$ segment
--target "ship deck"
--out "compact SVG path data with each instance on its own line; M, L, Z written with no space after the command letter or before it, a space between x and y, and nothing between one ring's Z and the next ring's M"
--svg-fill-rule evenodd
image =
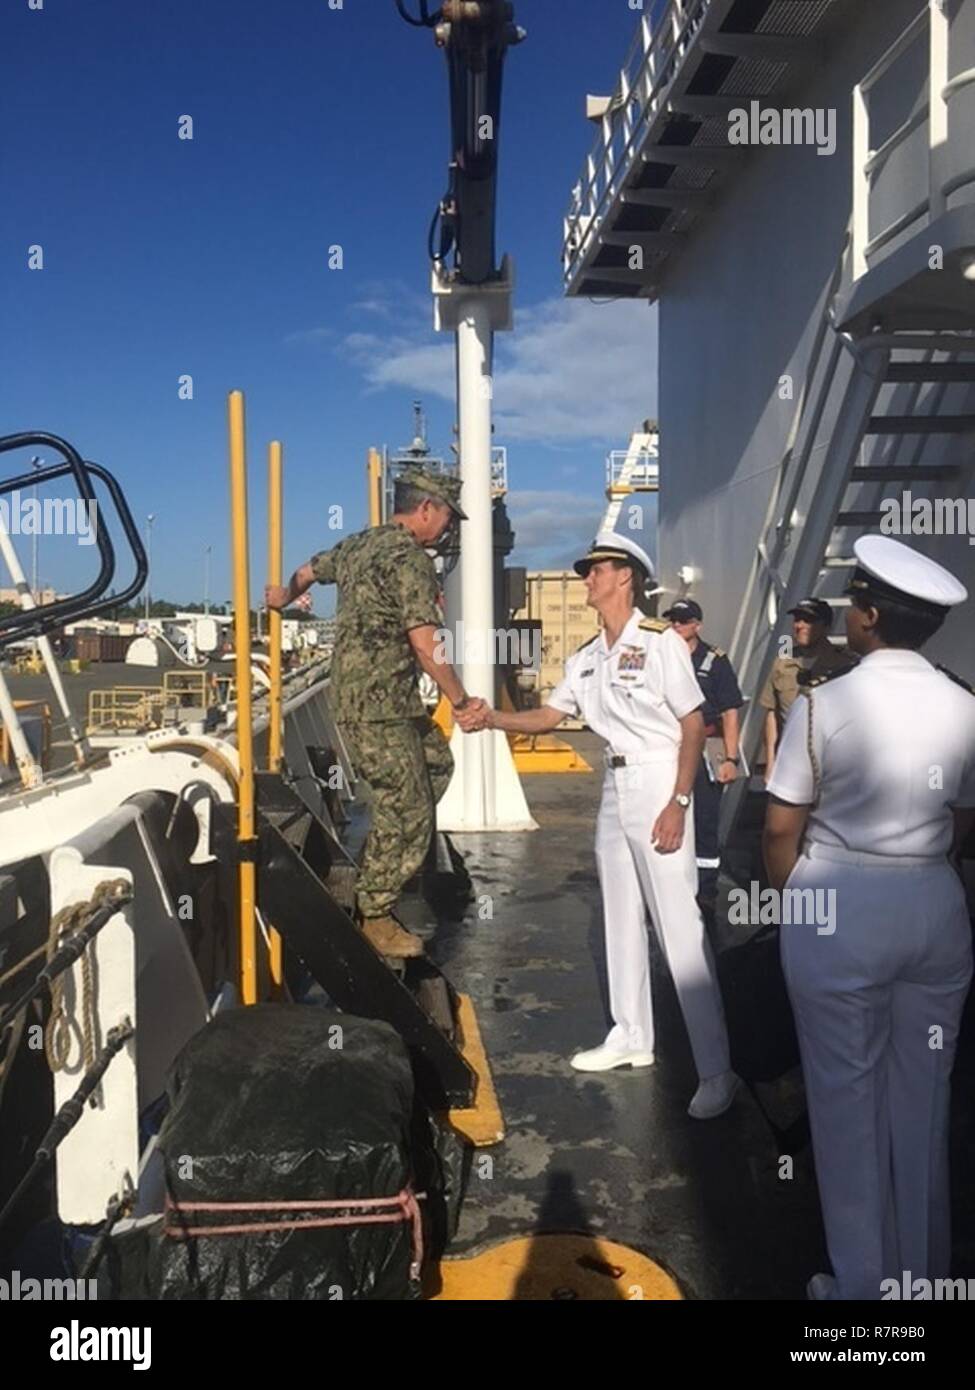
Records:
M507 1137L488 1168L475 1163L452 1255L468 1254L494 1242L536 1231L579 1231L630 1245L654 1259L677 1279L686 1297L698 1299L802 1299L810 1275L827 1268L799 1071L782 1039L783 991L772 979L747 1004L759 1037L768 1024L767 1050L728 1114L708 1122L691 1120L685 1112L697 1080L673 988L655 941L651 944L658 1058L652 1069L580 1076L567 1063L572 1051L601 1041L606 1029L602 920L592 839L601 778L596 774L526 775L524 784L538 832L454 836L478 896L462 923L441 923L428 949L457 987L472 995L507 1123ZM975 1198L960 1182L975 1156L972 1102L975 1061L975 1015L970 1002L954 1079L955 1274L975 1275ZM736 852L740 864L756 851L760 798L754 798L753 815ZM585 733L568 735L594 768L600 767L600 739ZM721 968L727 966L728 937L710 925ZM733 1054L743 1010L728 1011ZM480 920L477 902L493 904L493 918Z
M473 999L508 1129L505 1143L476 1155L451 1256L463 1256L510 1238L545 1231L577 1231L632 1246L666 1268L691 1299L799 1299L811 1274L827 1268L799 1071L788 1038L788 1009L780 979L765 969L743 995L734 940L727 925L709 921L729 1013L733 1057L747 1083L727 1115L705 1122L691 1120L685 1112L697 1079L667 966L650 934L658 1057L652 1069L581 1076L568 1065L571 1052L600 1042L607 1028L601 911L593 841L601 778L592 773L525 775L526 796L539 827L534 833L454 835L453 846L463 857L475 896L461 919L440 917L426 948L455 986ZM975 1159L975 1011L970 998L956 1067L953 1102L953 1219L956 1277L975 1277L975 1189L962 1181ZM156 684L160 672L102 665L69 679L69 696L80 714L90 689L119 684ZM753 797L728 860L740 883L757 874L761 798ZM44 676L9 676L14 698L51 698ZM70 764L70 741L52 701L52 765ZM601 741L586 731L564 735L597 770L601 767ZM404 904L406 921L425 907L415 899ZM738 981L737 998L728 992L727 980Z

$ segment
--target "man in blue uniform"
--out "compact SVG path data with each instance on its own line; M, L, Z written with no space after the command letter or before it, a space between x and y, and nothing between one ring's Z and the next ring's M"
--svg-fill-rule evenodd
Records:
M679 599L663 615L688 646L695 675L705 699L702 709L706 737L721 737L723 758L713 766L706 749L697 773L693 793L696 858L699 876L699 897L705 904L714 902L719 864L718 825L722 792L725 785L736 779L739 766L739 710L744 703L733 668L726 654L699 637L704 615L700 605L693 599Z

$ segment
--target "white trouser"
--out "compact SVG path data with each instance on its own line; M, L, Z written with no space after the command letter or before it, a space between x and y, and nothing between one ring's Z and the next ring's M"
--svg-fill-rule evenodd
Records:
M782 961L798 1029L824 1225L839 1299L880 1299L883 1278L946 1278L950 1270L948 1139L950 1077L962 1011L972 975L971 935L962 884L945 861L896 867L868 867L831 858L802 856L786 884L790 889L835 889L835 931L820 935L815 924L781 926Z
M672 796L677 766L676 752L656 761L607 770L596 832L596 855L602 894L610 1002L614 1026L605 1042L618 1050L653 1051L654 1038L646 912L650 913L676 988L699 1076L708 1077L726 1071L730 1066L726 1026L711 955L695 896L697 887L692 810L686 812L683 843L677 852L662 854L651 844L651 826Z

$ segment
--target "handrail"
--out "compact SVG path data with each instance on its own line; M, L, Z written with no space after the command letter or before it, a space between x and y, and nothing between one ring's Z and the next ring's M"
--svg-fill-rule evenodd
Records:
M926 5L895 41L868 71L858 85L862 92L867 92L879 79L920 37L929 20L929 12Z
M643 59L632 78L623 68L620 76L627 75L628 96L617 106L613 106L603 119L610 126L599 133L585 162L577 199L571 201L562 248L563 265L571 252L574 261L584 253L595 222L615 183L619 171L627 162L643 135L649 112L651 120L658 112L661 95L670 87L676 76L676 70L670 71L672 62L688 50L686 41L700 26L713 0L695 0L682 12L677 0L669 0L657 26L645 44ZM644 97L638 98L639 113L618 155L613 154L612 143L622 121L619 117L634 100L632 93L643 80L654 56L662 58L661 78ZM575 247L571 247L573 233L583 218L589 218L589 225ZM673 21L678 15L683 19L680 28L676 30ZM639 40L639 32L631 47L631 53ZM596 191L601 180L605 183L601 192ZM612 176L606 166L612 161Z
M943 87L941 95L943 100L947 102L953 98L964 87L975 83L975 68L971 68L957 74Z
M40 432L28 432L0 438L0 454L20 448L37 446L56 450L66 458L66 464L47 468L0 483L0 495L36 485L66 474L71 474L81 499L91 509L96 500L85 463L75 448L60 437ZM101 561L98 577L82 594L44 606L51 621L47 626L56 626L79 606L98 599L112 583L115 566L114 552L109 535L96 525L95 538ZM45 626L36 627L38 608L0 620L0 642L8 640L11 633L23 631L36 634L46 630Z
M890 241L894 239L920 218L930 209L930 199L926 197L906 211L865 244L864 255L868 257Z
M854 124L853 157L855 232L854 281L870 270L870 259L925 216L930 224L946 212L948 199L961 188L975 181L975 169L948 174L949 104L959 92L975 84L975 68L970 67L948 78L951 39L950 16L941 0L929 0L912 21L854 88ZM870 237L871 177L910 136L927 122L929 129L927 156L928 195L874 236ZM869 149L870 113L867 97L873 87L909 49L926 38L928 47L927 99L875 151Z
M946 199L963 187L975 181L975 167L961 171L946 182L943 191Z
M862 172L869 177L881 163L885 161L889 154L914 132L928 121L930 114L930 104L926 102L894 131L882 145L868 157Z
M67 622L97 614L125 603L142 590L148 574L148 562L139 533L119 483L106 468L90 460L82 460L70 444L50 435L20 435L0 439L0 452L34 443L61 449L68 457L68 463L53 466L0 484L0 494L72 474L78 483L80 476L74 462L79 463L84 474L84 487L78 486L83 498L89 505L98 504L86 475L91 474L103 482L114 505L135 562L135 573L129 585L120 592L105 597L105 591L113 582L115 571L115 553L107 530L96 524L96 540L103 558L101 570L94 584L80 594L0 619L0 645L16 638L41 635ZM109 564L106 578L105 554L107 548Z

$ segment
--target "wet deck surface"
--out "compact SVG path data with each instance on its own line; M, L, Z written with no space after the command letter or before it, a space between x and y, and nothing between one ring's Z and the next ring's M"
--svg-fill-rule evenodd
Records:
M456 836L477 897L462 924L442 925L428 948L456 985L474 1000L509 1130L505 1143L492 1151L491 1167L475 1161L454 1254L536 1230L587 1231L635 1247L671 1271L687 1297L702 1299L802 1299L809 1275L827 1268L799 1072L783 1039L784 996L773 981L728 1017L734 1054L740 1026L751 1026L752 1081L724 1116L702 1123L685 1115L697 1081L675 993L655 942L651 945L658 1059L652 1069L580 1076L567 1063L572 1051L602 1042L607 1026L603 1002L602 919L592 840L601 775L532 775L523 780L539 828L535 833ZM975 1147L971 1117L973 1030L969 1008L966 1045L956 1071L955 1173L959 1199L956 1203L956 1274L972 1275L975 1222L968 1174ZM583 733L569 737L598 768L599 739Z
M601 1041L607 1029L600 901L593 846L602 773L525 776L524 784L538 832L455 836L476 896L461 922L442 922L427 948L457 987L473 997L507 1124L507 1140L476 1158L452 1254L463 1254L535 1230L589 1232L636 1248L672 1272L686 1297L701 1299L801 1299L810 1274L827 1268L799 1074L789 1040L788 1006L774 973L731 970L734 950L719 957L736 1065L750 1083L726 1115L703 1123L685 1115L696 1079L684 1027L665 965L651 937L658 1059L652 1069L583 1076L570 1069L569 1055ZM969 1181L975 1156L975 1013L970 999L955 1076L953 1120L955 1276L975 1278L975 1186ZM102 665L66 681L74 708L83 715L89 690L117 684L158 684L160 672ZM46 698L52 705L53 765L70 763L70 742L43 677L9 677L14 698ZM600 770L600 740L586 733L565 736ZM754 824L734 866L745 883L756 846ZM712 925L714 945L727 948L728 935Z

